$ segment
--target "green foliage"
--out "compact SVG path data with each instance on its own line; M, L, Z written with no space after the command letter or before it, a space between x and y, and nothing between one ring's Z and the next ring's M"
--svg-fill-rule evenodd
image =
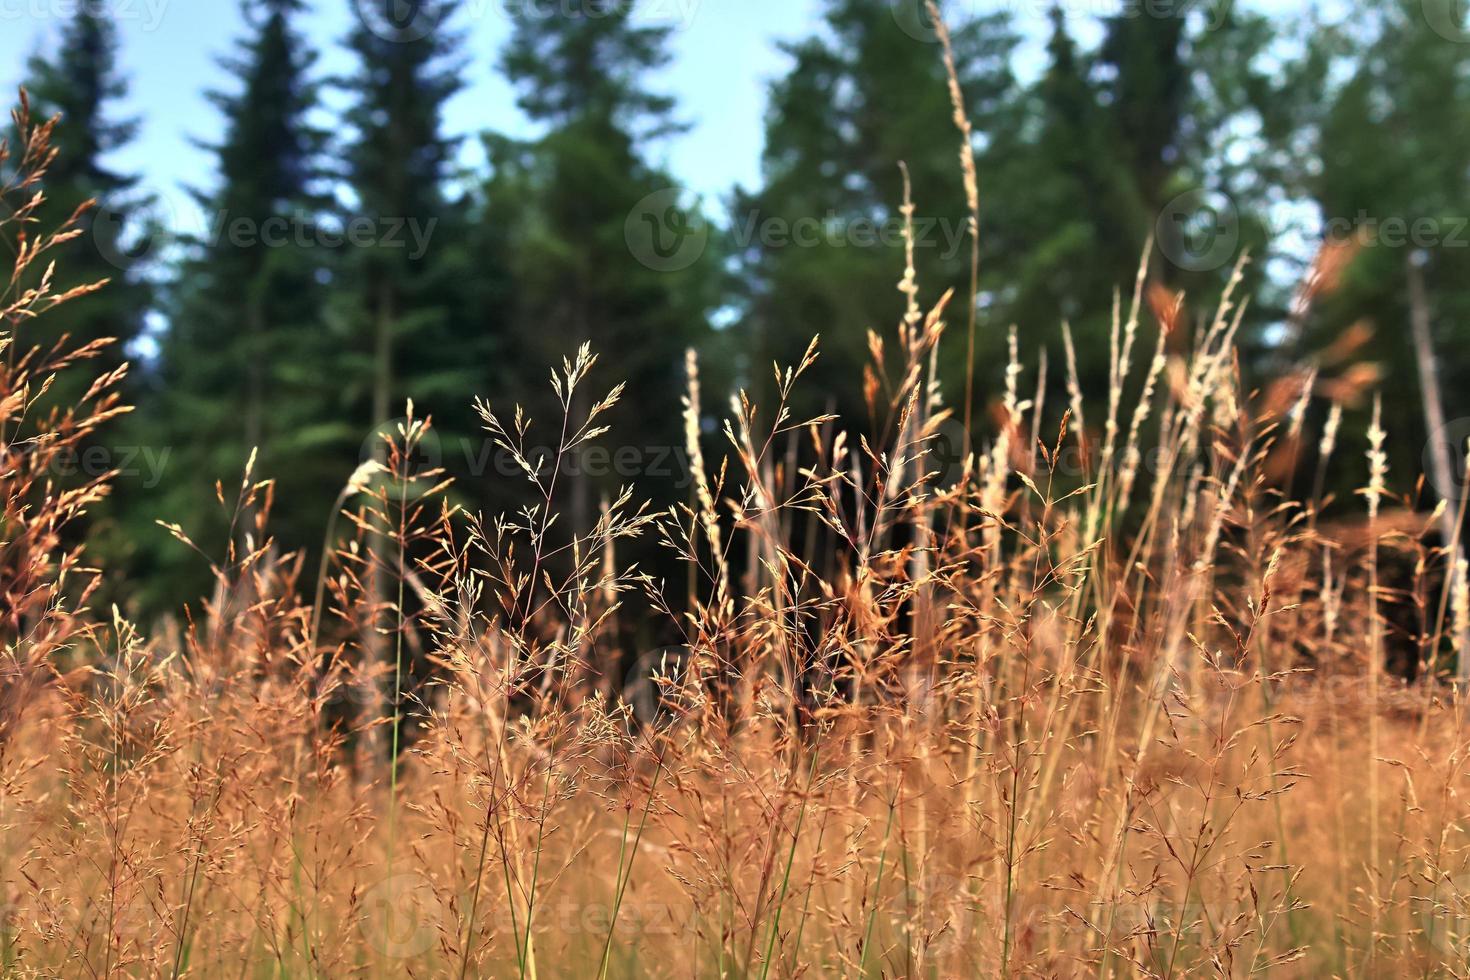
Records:
M117 32L106 11L83 3L63 26L54 56L32 56L27 67L33 114L37 120L60 116L52 141L56 156L48 169L45 186L47 199L36 215L39 227L57 227L90 200L98 204L80 217L78 245L68 251L61 286L70 287L108 280L108 288L68 303L49 318L49 331L69 334L76 347L110 337L119 342L104 349L84 367L62 373L49 394L49 403L59 406L75 404L85 392L93 375L122 366L127 346L142 333L151 293L140 256L132 249L132 239L146 233L144 218L149 202L137 189L138 177L115 170L110 159L136 137L137 121L114 118L114 106L126 96L127 87L117 65Z
M60 116L51 141L56 153L45 178L46 200L35 211L36 229L57 229L78 212L75 241L61 251L57 286L64 289L105 282L105 288L70 300L47 315L44 334L19 333L19 344L79 348L94 344L93 355L60 372L32 411L37 419L79 404L96 377L122 368L134 344L146 332L146 319L153 295L145 244L157 230L147 218L151 201L138 188L138 177L117 171L112 159L136 137L137 121L116 117L117 108L128 89L118 65L117 30L107 11L83 3L63 26L53 54L32 56L26 68L35 121ZM84 438L62 471L52 474L58 486L72 489L115 469L120 471L109 498L91 505L86 523L72 530L92 539L95 554L120 557L129 551L127 513L146 492L143 486L152 470L142 462L139 428L128 418L114 423L112 439ZM147 393L134 374L113 389L128 401ZM44 269L31 268L22 279L25 287L38 286ZM69 427L58 414L55 429Z
M534 443L556 451L557 433L549 427L561 415L545 382L545 369L588 342L601 359L591 382L573 396L584 401L620 382L627 386L623 402L605 417L626 452L623 463L572 455L575 472L567 482L571 524L584 531L594 518L599 497L611 497L636 478L665 491L665 501L686 499L688 482L677 461L684 442L678 415L644 410L656 398L676 397L682 388L684 350L702 345L709 335L708 312L715 304L715 251L697 212L678 217L705 231L706 238L676 239L683 248L663 261L655 240L643 237L645 219L654 222L654 236L665 231L660 223L684 204L673 177L647 160L645 144L677 130L671 99L648 91L642 80L667 62L668 28L641 26L630 20L630 8L588 10L575 3L564 17L519 19L501 64L517 88L522 108L549 131L530 144L492 142L493 173L485 191L487 218L505 237L510 281L515 284L510 316L507 389L543 427ZM588 402L575 407L573 417L584 416Z
M1470 236L1464 210L1470 195L1470 154L1463 137L1470 128L1470 46L1442 35L1420 4L1398 0L1375 0L1341 22L1315 25L1309 57L1316 67L1315 112L1302 121L1321 134L1313 157L1320 165L1304 170L1299 189L1318 205L1331 235L1358 241L1356 256L1344 273L1341 288L1325 298L1296 345L1301 354L1321 360L1325 377L1353 396L1354 429L1362 431L1371 405L1367 385L1352 382L1355 362L1376 362L1385 387L1384 425L1392 445L1420 448L1427 441L1418 374L1408 330L1410 318L1407 264L1421 264L1448 419L1470 416L1470 363L1461 355L1470 339L1470 299L1463 286L1470 274ZM1395 454L1402 487L1425 463L1415 452ZM1344 344L1354 334L1367 338L1362 345ZM1351 328L1360 324L1371 329L1371 335ZM1345 473L1338 484L1345 490L1350 477ZM1463 454L1463 435L1455 448Z
M742 297L749 343L748 378L769 406L773 364L795 365L814 333L822 335L821 353L808 388L829 401L799 404L798 415L835 411L856 422L870 415L851 381L869 364L867 331L890 338L905 306L895 286L904 269L900 208L903 198L900 160L910 172L915 207L916 265L926 305L952 287L958 298L949 308L949 321L964 323L969 270L968 217L960 166L960 145L939 44L884 5L834 0L827 5L824 32L783 48L793 61L790 71L771 88L761 189L736 194L731 221L745 283ZM974 127L991 148L979 160L982 201L992 201L991 178L1003 165L1019 91L1009 66L1017 39L1004 17L990 16L955 26L953 40L957 69ZM983 270L1005 253L1012 226L982 219ZM964 337L956 330L944 342L950 352L963 351Z
M356 8L341 141L319 129L315 54L295 26L302 0L246 0L248 34L225 64L233 83L211 96L225 120L213 185L197 194L208 232L168 250L136 249L150 202L111 159L136 131L111 108L123 94L113 25L91 4L80 5L53 52L28 66L38 113L61 112L47 221L97 197L102 204L61 263L66 285L111 277L110 288L67 305L51 322L80 340L123 339L95 368L152 348L128 393L141 405L120 439L168 465L145 482L123 477L106 539L160 609L198 591L202 565L152 523L178 521L217 559L233 534L212 490L221 481L227 501L253 446L259 475L278 481L272 530L284 550L311 550L338 491L409 398L436 421L432 460L457 477L456 501L478 509L510 503L508 459L486 441L470 399L522 403L540 424L530 441L554 454L560 413L544 371L586 342L602 357L579 400L624 381L624 400L608 415L625 457L579 460L558 488L571 522L585 531L602 499L635 479L666 504L688 496L681 419L643 406L677 404L686 347L703 352L705 411L717 416L737 382L772 407L772 364L794 364L819 332L822 353L791 411L800 418L831 411L877 435L891 420L870 415L859 379L871 361L869 330L890 343L904 311L901 161L911 177L922 306L952 291L938 370L952 410L974 372L976 414L999 396L1007 326L1017 325L1023 363L1047 350L1054 398L1062 393L1061 324L1071 324L1084 390L1106 387L1115 293L1127 303L1140 257L1152 238L1151 282L1187 297L1175 352L1183 351L1241 254L1247 252L1241 368L1257 380L1313 364L1323 372L1319 393L1366 411L1369 358L1393 386L1384 417L1395 441L1424 443L1413 351L1406 338L1408 262L1422 267L1451 418L1469 414L1470 366L1461 358L1470 301L1457 286L1470 270L1463 226L1470 48L1411 0L1373 0L1338 23L1310 16L1297 25L1223 4L1144 4L1103 20L1097 45L1078 43L1080 18L1052 10L1036 80L1021 82L1022 27L1004 15L950 16L955 68L973 136L980 204L977 358L966 361L971 246L959 140L941 47L916 5L826 0L819 31L783 46L790 68L771 84L760 186L734 191L719 228L656 158L683 129L673 101L649 81L669 64L670 29L598 0L561 4L555 17L520 11L499 64L538 135L526 141L482 133L488 168L467 174L444 117L470 66L457 0L415 4L407 26ZM1291 304L1317 243L1282 244L1287 232L1313 228L1317 211L1337 234L1368 229L1353 260L1309 308ZM143 266L163 258L176 263L155 337L143 329L151 298ZM94 373L84 369L58 379L58 404Z
M299 5L291 0L270 0L258 25L223 64L236 79L238 91L210 94L225 120L224 140L213 148L219 183L195 196L208 221L202 238L181 243L184 253L169 300L170 328L163 339L152 380L158 389L143 404L155 444L169 447L169 469L156 491L138 505L136 537L150 587L178 597L199 586L200 564L159 529L147 527L154 519L186 520L191 534L211 560L222 560L230 533L243 534L250 515L242 513L233 525L213 497L216 480L232 506L246 459L258 448L256 475L276 479L279 498L298 502L278 513L272 527L285 548L303 548L316 540L334 491L345 479L335 461L321 450L342 410L327 369L335 343L323 327L324 281L332 260L316 231L325 208L322 161L326 135L307 122L318 96L310 72L315 56L291 23Z
M499 331L473 313L470 281L480 275L479 257L468 246L474 221L451 189L458 143L443 133L445 105L463 85L463 35L454 25L457 3L437 1L417 7L415 18L404 31L363 18L346 40L355 57L355 72L340 82L352 101L345 118L352 134L343 177L349 200L340 210L343 223L361 222L373 230L371 242L349 251L334 289L334 327L344 336L337 375L354 436L339 464L340 481L350 474L361 446L365 455L383 450L371 434L402 414L408 398L437 420L440 439L463 439L475 430L469 398L487 387Z
M1155 283L1188 295L1187 312L1209 309L1241 254L1251 253L1243 291L1253 303L1240 340L1248 350L1281 315L1281 298L1264 273L1274 255L1267 231L1269 210L1285 179L1268 138L1281 131L1279 119L1292 103L1268 74L1268 51L1276 35L1268 20L1228 8L1201 10L1195 5L1180 5L1177 10L1155 5L1156 16L1134 11L1107 19L1102 43L1094 53L1079 50L1059 9L1052 11L1047 67L1032 93L1035 135L1022 150L1013 193L1005 196L1025 213L1012 219L1025 230L1015 256L1013 303L1006 305L1007 319L1021 324L1023 336L1059 352L1058 323L1069 322L1075 336L1079 374L1085 391L1106 387L1114 293L1127 308L1139 262L1151 240L1149 273Z

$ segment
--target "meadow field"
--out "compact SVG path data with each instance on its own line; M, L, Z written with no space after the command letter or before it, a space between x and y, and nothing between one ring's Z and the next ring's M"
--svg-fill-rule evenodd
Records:
M37 228L51 129L21 110L5 162L3 229L21 244L0 299L0 638L0 954L6 976L333 977L1432 977L1470 973L1470 718L1456 675L1470 618L1464 561L1444 533L1462 530L1466 494L1436 504L1422 485L1390 486L1390 446L1375 419L1366 453L1345 462L1337 442L1343 405L1323 399L1308 368L1255 387L1243 380L1236 349L1244 258L1221 297L1180 296L1141 272L1118 293L1107 391L1085 392L1069 356L1040 373L1014 352L995 416L956 412L935 366L975 348L964 299L922 304L910 253L903 321L870 337L873 372L851 382L893 419L884 442L789 406L823 349L774 367L777 402L708 405L691 351L683 405L647 406L685 419L688 502L659 510L630 485L580 529L557 510L564 465L592 445L619 446L606 415L630 394L588 348L569 351L548 380L564 417L532 419L485 391L476 404L486 438L517 461L532 504L500 515L449 505L447 476L419 462L434 424L409 405L395 431L343 484L319 564L274 544L275 485L242 458L239 481L216 488L232 531L198 602L144 629L98 591L104 576L78 530L114 480L69 465L123 416L120 368L97 375L74 405L48 403L54 376L87 372L106 341L77 344L47 329L52 309L107 285L55 286L75 224ZM1357 499L1293 494L1286 479L1301 455L1361 472ZM676 590L626 559L633 540L667 548L688 577ZM1343 246L1325 245L1300 293L1307 305L1333 290ZM1067 402L1049 399L1041 377L1064 379ZM709 439L699 421L710 412L725 420ZM184 549L192 529L162 521Z

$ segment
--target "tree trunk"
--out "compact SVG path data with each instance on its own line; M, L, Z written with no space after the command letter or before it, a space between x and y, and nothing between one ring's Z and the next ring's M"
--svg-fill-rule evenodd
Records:
M378 527L377 544L369 567L367 589L372 612L363 641L371 687L369 694L370 721L384 719L397 724L390 711L396 711L397 705L390 706L386 685L391 682L392 664L389 658L391 646L379 626L380 619L391 601L390 584L385 568L389 553L388 540L391 528ZM396 305L391 284L386 277L377 286L373 305L374 327L374 372L372 398L372 424L375 428L384 425L390 417L393 348L392 339ZM373 460L385 467L388 461L388 447L381 431L373 444Z
M264 291L268 286L264 274L257 277L247 298L246 327L249 339L247 362L245 366L246 382L246 402L244 408L244 433L246 454L258 453L264 450L264 410L268 353L265 349L266 325L262 308ZM239 536L243 555L250 552L248 540L255 530L257 509L251 495L241 508Z
M1431 316L1422 272L1411 251L1406 255L1405 264L1407 277L1411 332L1420 381L1424 412L1429 438L1431 475L1435 486L1448 495L1451 487L1459 486L1449 448L1440 437L1446 423L1431 333ZM1449 563L1449 573L1446 577L1446 588L1453 588L1462 549L1457 534L1456 500L1448 497L1441 519L1441 531ZM1457 676L1461 681L1470 676L1470 638L1460 634L1456 639L1460 653L1457 663Z
M575 467L571 482L571 530L574 537L580 537L589 531L591 488L581 457L584 447L572 451L567 463ZM579 350L582 345L593 341L588 288L579 282L576 299L576 341L573 350ZM588 396L587 387L588 381L584 379L571 394L569 432L574 431L583 424L592 403ZM597 342L605 340L600 331Z

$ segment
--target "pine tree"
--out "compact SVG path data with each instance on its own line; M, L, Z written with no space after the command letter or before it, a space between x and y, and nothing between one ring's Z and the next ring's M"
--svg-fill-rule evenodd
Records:
M98 377L121 368L134 352L131 345L144 334L154 291L147 274L156 256L148 246L157 240L147 216L151 201L138 189L138 177L116 170L112 158L136 137L136 121L116 117L116 105L126 97L127 85L118 67L117 29L101 5L81 4L63 27L52 56L32 56L27 67L32 110L37 120L59 115L52 142L57 154L49 167L44 187L47 199L37 213L40 228L56 228L90 201L96 202L76 221L80 236L55 254L61 287L105 282L105 287L61 305L43 320L44 334L20 333L21 342L51 348L66 334L72 350L112 338L112 343L95 347L93 356L59 373L36 409L37 418L78 405ZM73 529L89 537L92 553L102 558L104 567L123 566L132 549L127 531L129 510L146 494L162 451L157 438L127 415L108 426L111 437L84 441L64 471L53 475L62 488L117 470L109 497L90 506L85 525ZM144 374L135 362L122 382L110 389L132 404L147 392ZM59 413L52 425L68 425Z
M355 56L355 72L339 82L352 100L345 119L352 134L345 156L345 184L350 197L342 220L371 229L372 241L359 243L347 254L341 279L334 290L334 310L348 340L340 362L348 415L356 427L362 454L385 463L389 447L382 436L398 437L397 419L411 400L419 417L432 416L435 426L425 468L446 467L459 478L477 454L442 453L472 432L472 398L484 390L490 346L482 324L468 318L466 282L478 272L467 266L464 202L451 201L449 187L457 144L443 133L444 106L462 85L461 33L453 26L454 0L432 0L401 10L407 17L384 17L364 6L346 44ZM403 691L423 665L394 655L382 629L369 629L362 638L364 656L371 664L393 665L394 687L380 711L402 720ZM365 587L386 607L392 600L385 527L370 545ZM401 734L395 723L387 748L398 745Z
M521 214L521 224L513 231L517 290L514 334L521 341L512 359L528 386L517 392L553 436L557 411L544 391L545 369L588 342L601 358L593 384L605 388L623 381L631 395L607 417L617 444L632 448L640 462L604 470L583 459L569 492L570 525L585 531L592 523L595 493L609 494L638 477L640 488L672 488L678 473L648 472L655 465L670 466L667 450L684 444L676 412L647 412L648 405L676 405L682 386L683 351L705 340L715 252L699 214L688 213L672 178L648 162L638 147L678 131L671 99L647 89L644 78L667 62L668 28L635 24L629 10L589 0L569 4L557 18L518 18L502 67L518 88L520 108L550 131L532 145L500 150L501 189L522 188L528 199L520 206L490 197L491 213ZM572 412L586 413L591 391L583 384Z
M33 56L27 65L33 113L40 118L61 116L52 141L58 156L49 168L45 186L47 202L38 216L43 227L55 227L90 200L98 202L79 219L80 238L65 252L62 270L67 285L109 281L104 290L76 299L48 318L48 330L71 335L75 347L110 337L116 339L93 360L58 377L47 401L60 407L72 404L84 394L94 377L123 364L129 344L141 334L152 293L143 272L146 256L133 240L147 235L142 218L149 201L137 191L138 177L115 170L110 159L133 140L138 128L135 120L114 118L115 106L126 97L127 85L118 68L116 27L99 4L80 4L62 29L53 57Z
M1008 199L1020 205L1011 212L1021 221L1018 246L1010 263L1015 269L1014 287L1002 296L1007 320L1024 326L1028 356L1034 357L1036 347L1061 352L1060 325L1069 324L1074 340L1078 370L1085 391L1103 390L1107 384L1108 340L1114 291L1130 287L1147 230L1147 219L1126 203L1133 195L1130 170L1114 152L1116 141L1093 77L1092 59L1078 50L1060 7L1050 13L1051 31L1047 46L1048 65L1028 96L1037 132L1018 153L1021 165L1007 174Z
M1185 60L1186 23L1184 13L1140 17L1132 10L1107 19L1105 36L1098 61L1111 70L1111 79L1102 86L1108 95L1116 147L1133 180L1136 200L1145 214L1158 214L1170 177L1179 163L1181 133L1191 94L1191 78Z
M1270 162L1271 143L1242 133L1271 134L1282 107L1293 101L1289 93L1269 82L1269 47L1278 35L1267 18L1235 10L1230 4L1211 9L1183 1L1158 4L1144 15L1133 9L1106 19L1104 39L1097 55L1097 92L1106 109L1109 157L1122 163L1127 179L1111 184L1118 196L1119 241L1139 256L1149 235L1156 241L1150 270L1157 282L1189 292L1207 306L1240 255L1249 250L1255 259L1243 289L1267 310L1274 297L1265 294L1264 268L1270 258L1263 210L1279 187L1279 176Z
M963 188L957 133L940 48L922 26L906 22L885 4L829 0L823 33L785 47L793 68L772 87L761 189L737 196L732 230L750 287L743 324L754 351L746 370L768 403L771 363L794 364L815 332L822 335L820 359L811 371L800 411L811 414L833 409L855 425L868 415L855 379L869 363L867 331L891 338L905 306L895 286L905 267L899 208L904 198L900 161L910 173L916 210L916 261L923 302L932 303L949 287L957 292L946 319L964 324L969 286L968 211ZM987 275L1015 224L993 221L991 186L1011 137L1016 87L1007 64L1016 40L1003 16L991 16L951 26L957 69L974 129L981 139L982 269ZM954 391L964 391L965 337L958 330L944 340Z
M1186 293L1195 317L1211 308L1239 256L1247 250L1254 256L1239 295L1252 297L1249 319L1240 333L1243 343L1261 339L1285 314L1263 271L1273 259L1264 215L1287 179L1272 155L1291 101L1265 75L1261 57L1278 34L1267 19L1232 11L1164 4L1142 12L1135 8L1105 20L1103 40L1096 52L1079 50L1060 6L1052 9L1047 67L1028 95L1026 116L1035 122L997 191L1021 226L1011 260L1015 289L1001 288L997 307L1006 320L1019 323L1026 359L1034 358L1038 347L1061 351L1060 324L1070 325L1083 390L1107 390L1115 294L1128 309L1139 263L1151 238L1149 275L1152 283Z
M225 119L223 140L215 147L218 187L196 195L208 218L204 237L188 243L171 299L169 329L161 344L157 374L160 390L151 412L171 449L170 471L157 498L148 502L142 520L164 515L186 527L209 555L221 555L228 526L213 500L213 483L221 481L229 502L251 451L259 450L253 477L277 480L276 497L290 502L272 526L283 547L297 550L314 544L335 492L351 472L323 448L338 445L346 438L334 419L329 355L337 345L322 328L323 283L331 263L318 230L323 204L321 158L326 136L307 122L318 95L309 73L315 57L291 22L302 7L300 0L260 0L258 24L224 65L238 80L238 92L210 94ZM161 544L156 561L198 585L197 566L172 541ZM172 584L167 574L153 574L149 581Z
M1321 109L1302 120L1305 132L1319 134L1310 165L1302 167L1300 188L1319 206L1325 237L1352 243L1353 255L1337 289L1322 298L1301 336L1291 336L1294 356L1319 360L1329 393L1349 400L1348 431L1362 433L1370 403L1363 363L1375 365L1385 391L1401 393L1384 399L1384 422L1391 444L1430 449L1393 455L1403 488L1421 471L1431 476L1426 507L1438 498L1457 499L1467 432L1455 425L1440 433L1430 433L1415 335L1425 328L1448 420L1470 416L1470 365L1460 353L1470 341L1470 302L1461 286L1470 272L1470 234L1463 215L1470 188L1470 152L1462 138L1470 123L1470 51L1446 25L1406 0L1376 0L1340 23L1317 24L1301 70L1321 81L1312 104ZM1436 476L1431 450L1438 444L1447 450L1448 477ZM1345 493L1354 484L1345 473L1339 483Z
M443 134L444 106L463 85L462 33L454 27L454 0L436 0L415 6L411 17L401 23L364 12L346 43L356 57L355 73L340 82L353 100L345 118L353 136L346 153L345 183L351 198L343 220L365 223L374 230L372 244L352 249L336 291L336 310L350 336L344 373L350 412L361 438L401 414L407 398L436 419L439 440L465 436L472 423L471 399L485 389L493 338L483 323L468 318L466 282L486 272L468 251L464 201L451 198L457 141Z

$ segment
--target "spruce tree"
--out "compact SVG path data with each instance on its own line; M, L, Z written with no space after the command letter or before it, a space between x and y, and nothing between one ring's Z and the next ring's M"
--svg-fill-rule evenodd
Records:
M1401 488L1408 488L1417 473L1428 473L1426 508L1440 498L1458 499L1467 432L1463 423L1452 423L1439 433L1429 431L1427 403L1415 337L1425 327L1446 420L1470 417L1470 363L1461 355L1470 339L1470 302L1462 286L1470 272L1470 238L1463 205L1470 196L1470 153L1463 136L1470 128L1470 53L1458 23L1448 23L1449 6L1433 17L1408 0L1376 0L1342 21L1316 24L1299 70L1319 81L1302 131L1319 135L1309 163L1300 169L1300 189L1318 206L1326 239L1351 243L1351 259L1334 290L1323 296L1301 332L1289 335L1292 357L1317 360L1323 372L1325 392L1346 400L1350 411L1345 425L1359 443L1371 406L1370 384L1376 371L1386 394L1382 411L1390 445L1427 449L1391 454ZM1442 447L1449 474L1437 476L1433 450ZM1346 496L1359 478L1345 471L1338 485Z
M476 475L465 471L479 454L450 452L472 430L472 397L484 391L490 337L468 315L469 282L477 272L467 267L465 205L449 196L457 143L443 132L444 106L462 85L461 33L453 23L454 0L431 0L389 12L355 4L359 17L346 42L355 57L354 73L338 82L352 100L345 118L351 135L345 153L343 222L368 229L370 240L356 242L348 252L333 297L334 319L348 339L338 360L346 405L361 455L386 463L389 448L383 436L399 437L396 424L411 399L418 417L431 416L436 424L421 462L426 469L443 465L457 478ZM364 659L380 667L393 666L394 687L379 710L402 720L403 693L423 664L395 656L382 628L371 628L361 638ZM384 609L393 601L389 529L382 528L369 546L364 585ZM396 722L388 745L397 746L401 735Z
M144 522L163 515L187 528L210 556L220 555L231 523L214 502L213 483L221 481L229 503L251 451L259 450L253 477L277 480L275 496L286 503L272 526L283 547L297 549L315 544L336 491L351 472L327 449L347 439L336 418L330 356L338 345L322 328L323 284L331 264L318 224L325 202L321 159L326 137L307 119L317 101L317 87L308 74L316 57L292 23L302 8L300 0L246 0L254 27L224 65L237 81L237 91L210 94L224 118L224 139L214 147L218 186L195 195L207 218L203 236L187 242L169 306L170 325L161 345L153 413L171 448L170 470L158 495L139 516ZM157 547L160 572L174 570L198 585L198 566L170 541ZM174 584L166 574L153 574L150 582Z
M76 221L79 237L55 253L58 284L64 288L106 281L101 289L66 302L38 323L43 332L21 331L20 342L50 349L68 334L67 348L76 349L111 338L114 342L94 348L94 355L60 372L33 412L46 425L66 426L63 413L80 403L96 379L132 360L127 377L111 388L127 405L147 396L146 373L132 345L143 335L154 292L148 275L159 256L148 246L157 241L148 213L151 203L135 176L117 170L113 158L136 137L137 122L116 115L128 88L118 66L118 39L115 25L100 4L81 4L62 27L52 54L32 56L27 66L32 112L37 120L59 116L51 142L57 152L44 182L46 201L36 214L41 228L56 228L92 200ZM136 503L148 494L163 452L160 439L134 416L124 416L107 426L107 435L84 441L62 471L52 474L59 487L70 487L116 470L109 497L90 506L85 523L72 529L89 537L91 550L110 569L124 568L133 550L128 517Z
M731 226L749 284L742 327L752 341L747 373L769 403L770 363L794 364L815 332L822 334L821 357L811 371L800 410L810 415L833 408L854 426L868 416L858 381L869 360L867 331L891 340L905 303L895 286L904 269L900 208L903 201L901 161L911 174L917 235L916 262L922 302L930 305L949 287L956 290L946 318L952 324L965 324L969 265L968 212L960 163L961 137L954 124L945 66L930 27L907 20L885 5L846 0L828 0L823 32L784 48L794 62L790 71L772 86L761 189L737 196ZM1015 83L1008 64L1016 39L1002 15L951 24L957 71L978 143L982 216L981 267L987 279L1016 223L994 220L992 184L1014 130ZM964 391L966 337L962 327L944 339L951 394ZM999 375L981 369L988 381Z
M577 391L573 414L585 414L593 398L619 381L631 394L607 417L617 446L631 448L630 465L601 467L583 459L568 495L570 525L584 532L590 527L597 494L610 494L633 481L668 500L680 478L669 450L684 445L676 411L647 411L648 406L676 406L682 386L683 351L706 338L715 248L704 225L669 175L650 163L639 146L679 131L671 99L646 88L646 76L666 64L669 28L636 24L627 8L587 0L566 5L558 17L520 16L501 64L518 89L521 109L549 130L544 138L517 149L502 145L499 190L521 189L528 197L521 205L491 196L490 208L522 219L514 231L516 298L513 361L527 384L518 394L530 404L548 442L555 435L558 411L544 386L545 370L588 342L601 359L595 377Z
M494 337L471 315L469 282L487 271L470 264L465 201L451 188L458 142L443 133L445 105L463 85L462 32L454 25L454 0L435 0L415 6L407 19L392 19L360 7L360 18L346 41L355 58L355 71L340 82L352 101L345 118L352 136L345 154L346 203L342 220L372 228L372 240L350 250L334 293L334 311L350 339L342 372L350 415L361 439L402 413L406 399L413 399L421 412L434 415L441 441L466 435L472 424L471 399L485 389ZM450 452L451 464L466 457Z
M1173 0L1107 18L1094 74L1108 129L1105 153L1125 169L1126 179L1111 182L1116 198L1117 244L1139 256L1149 235L1156 241L1150 268L1156 282L1187 291L1207 307L1242 253L1249 251L1254 259L1243 288L1264 313L1279 298L1269 294L1263 269L1271 257L1264 213L1270 199L1280 200L1281 180L1272 160L1270 136L1279 133L1276 121L1293 94L1271 82L1272 45L1278 35L1266 17L1235 10L1231 4L1209 7ZM1242 333L1243 341L1263 323L1260 317Z
M1258 341L1281 316L1281 298L1262 274L1272 259L1264 218L1270 201L1279 200L1285 177L1272 153L1290 100L1264 76L1263 54L1278 34L1265 18L1190 4L1160 4L1104 19L1102 44L1091 52L1078 49L1061 6L1052 8L1046 67L1028 95L1026 115L1033 123L999 192L1019 222L1017 250L1009 257L1015 288L1001 287L997 311L1020 325L1025 359L1035 358L1038 347L1061 353L1060 324L1070 324L1083 390L1108 389L1115 294L1126 315L1144 248L1152 238L1149 273L1152 284L1187 293L1189 317L1209 313L1237 259L1248 249L1253 258L1237 298L1251 296L1250 318L1241 331L1241 342ZM1064 379L1058 370L1051 385L1060 395Z
M1019 156L1024 164L1007 176L1025 218L1017 233L1020 245L1011 263L1015 267L1014 287L1003 296L1007 320L1023 325L1028 358L1041 346L1055 353L1062 352L1061 324L1071 326L1083 390L1096 391L1107 388L1108 340L1114 291L1130 288L1148 226L1146 216L1126 203L1133 197L1130 168L1118 159L1109 119L1092 79L1093 59L1078 49L1060 7L1050 12L1051 30L1047 45L1048 64L1029 95L1037 130Z
M108 280L107 288L64 305L47 319L49 332L70 334L76 347L109 337L117 341L88 362L59 376L46 401L57 406L71 405L84 394L95 376L122 365L129 345L142 333L151 295L144 268L147 252L136 246L148 235L144 217L149 202L138 190L138 177L117 171L112 158L136 137L137 121L116 117L116 106L126 97L127 85L119 69L117 32L109 14L98 5L84 2L63 26L53 56L34 55L27 64L27 84L35 117L61 116L51 144L58 154L48 170L45 186L47 201L38 218L43 227L56 227L91 199L97 203L79 219L80 238L60 256L60 273L66 286Z

